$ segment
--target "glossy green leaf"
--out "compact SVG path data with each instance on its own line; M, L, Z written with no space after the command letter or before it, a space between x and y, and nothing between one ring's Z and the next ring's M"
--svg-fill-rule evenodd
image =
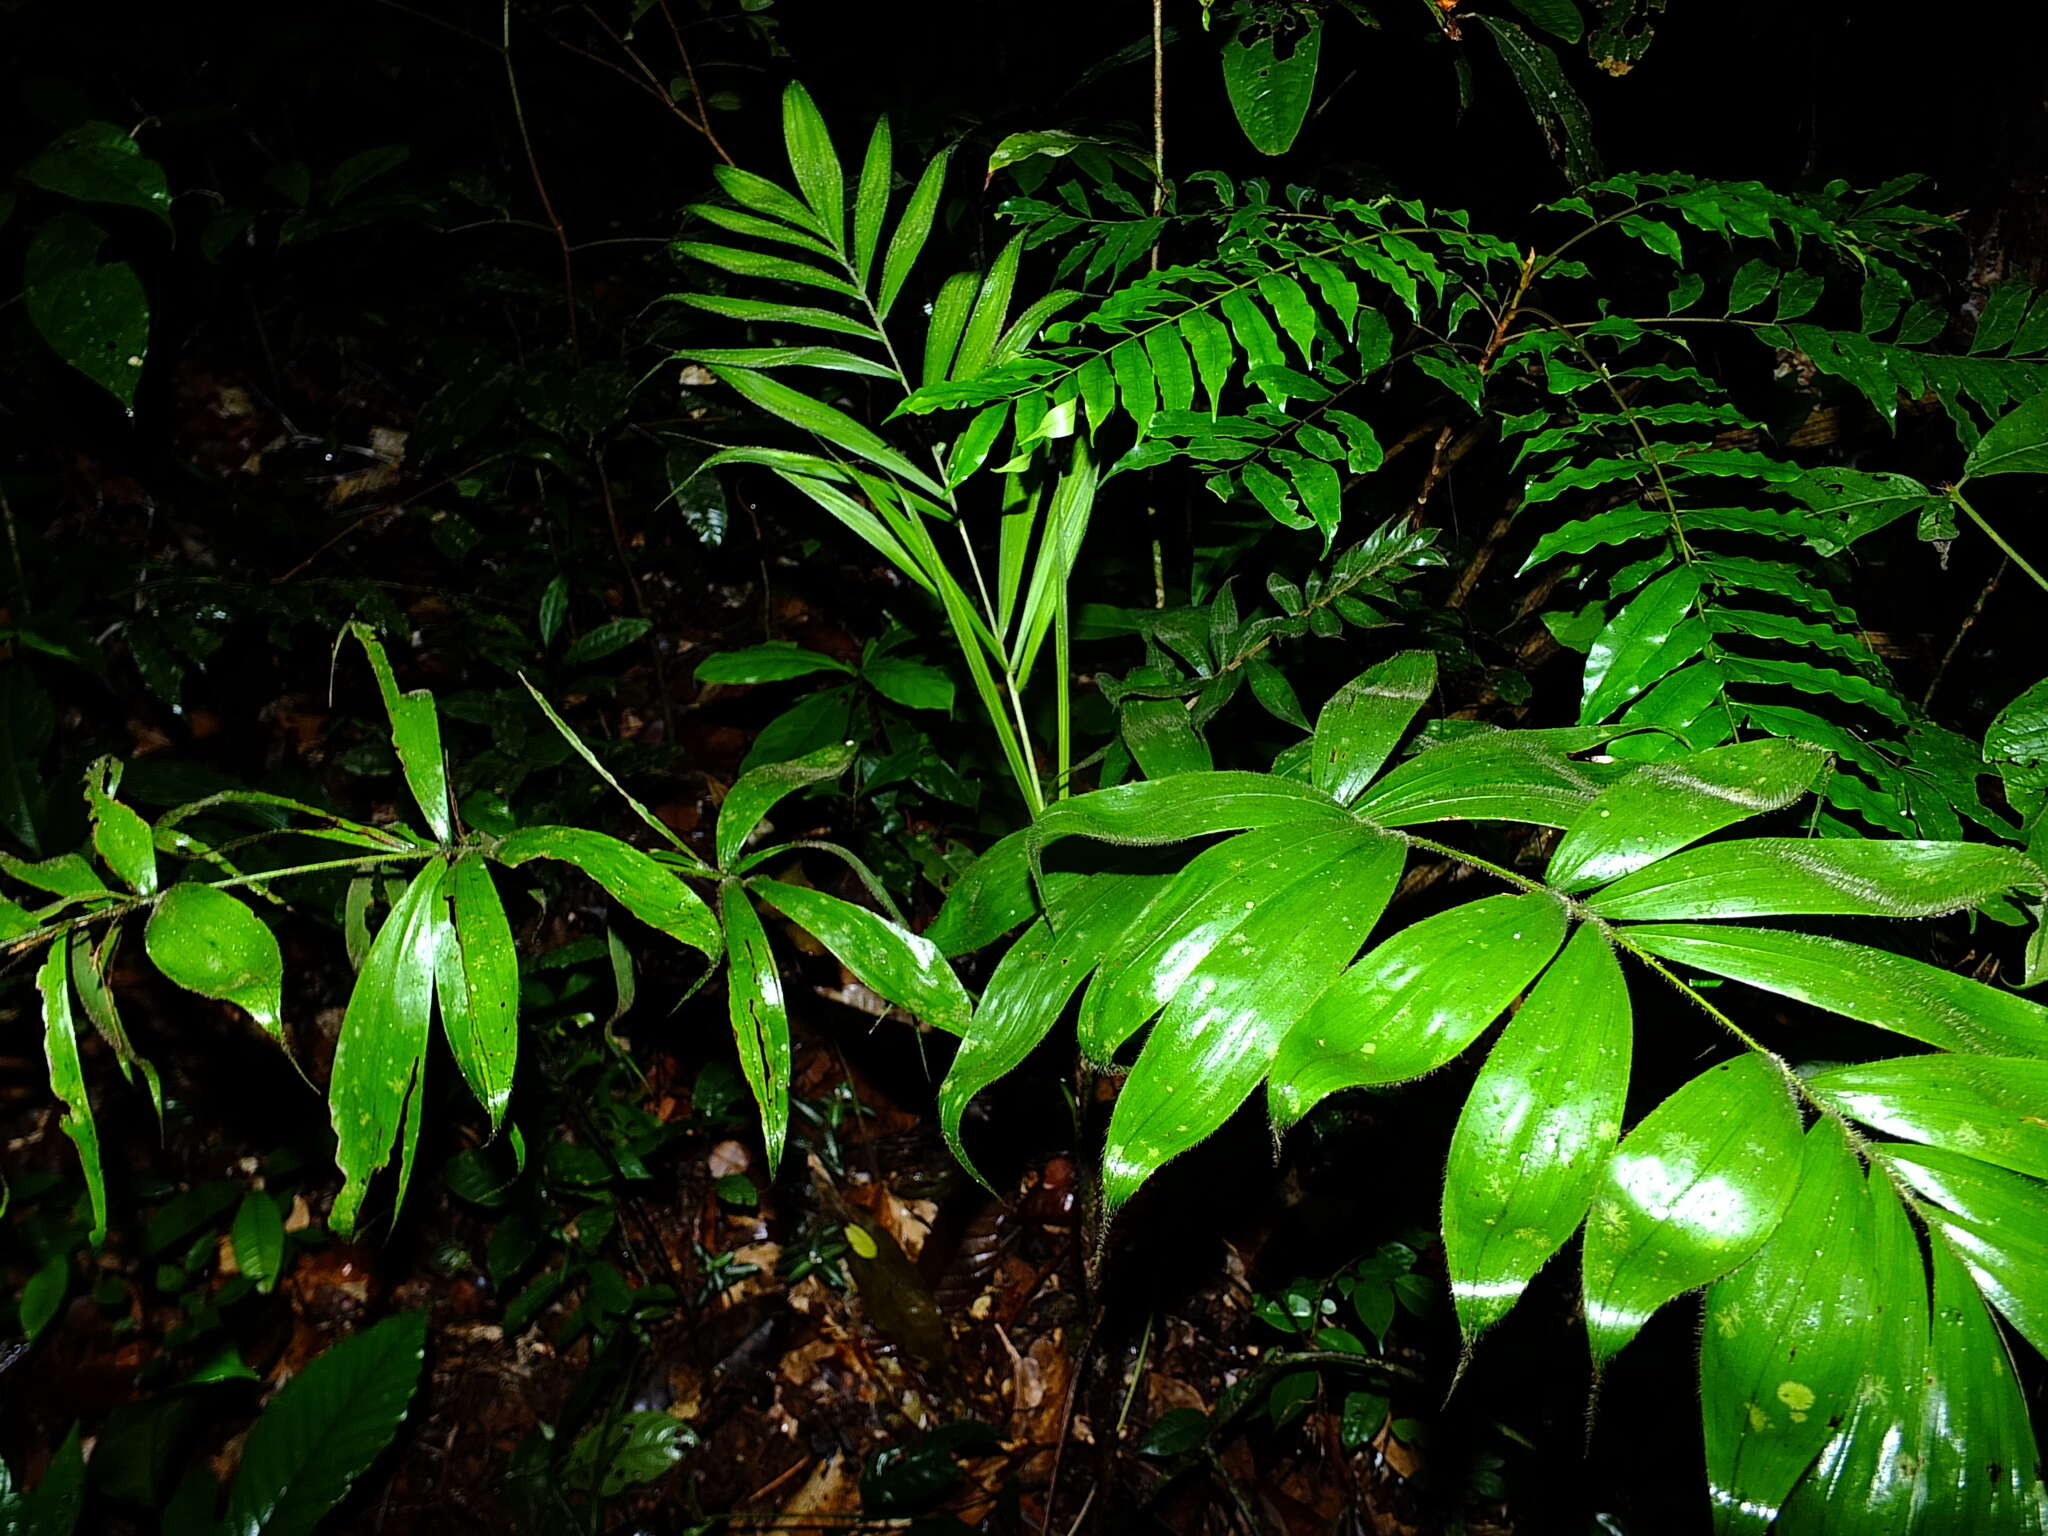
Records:
M1631 1012L1627 986L1608 940L1594 925L1581 925L1506 1027L1471 1089L1452 1140L1444 1182L1443 1235L1453 1299L1465 1338L1472 1339L1507 1313L1533 1276L1576 1230L1590 1207L1596 1180L1619 1135L1630 1070Z
M1568 42L1578 43L1584 35L1584 22L1572 0L1513 0L1516 9L1533 24Z
M723 191L736 201L757 211L823 237L827 233L824 222L786 189L754 173L733 166L713 165L712 170Z
M370 1178L390 1161L393 1145L412 1113L429 1034L439 945L439 906L448 863L437 857L427 861L395 904L376 937L351 994L336 1047L329 1093L330 1116L337 1138L336 1162L346 1179L330 1213L329 1225L341 1236L352 1236ZM403 1166L393 1208L403 1203L406 1170Z
M809 694L760 729L739 765L742 776L759 768L787 762L843 744L853 728L855 689L850 685L823 689Z
M564 654L563 663L569 666L585 665L612 655L643 638L651 628L651 621L637 617L618 617L606 621L586 631L575 639Z
M132 265L99 262L98 255L107 233L98 225L69 210L49 218L31 241L25 263L25 309L35 329L63 361L105 389L125 408L132 408L149 342L150 310L144 288Z
M1943 915L1985 902L2018 885L2038 884L2041 878L2024 856L2008 848L1953 842L1772 838L1724 842L1677 853L1632 873L1589 899L1591 908L1613 919L1655 920L1815 914L1921 917Z
M734 869L743 846L775 804L798 789L839 777L852 762L855 749L850 741L827 746L790 760L755 768L743 773L727 793L719 814L716 833L717 860L722 869Z
M334 1344L311 1361L281 1389L247 1435L222 1530L235 1536L310 1536L393 1438L407 1411L424 1363L426 1313L403 1312Z
M1011 664L1020 681L1029 679L1041 648L1056 619L1065 625L1067 578L1075 568L1092 515L1099 476L1085 441L1077 439L1071 446L1067 463L1054 485L1018 623Z
M152 962L170 981L195 993L241 1006L274 1039L283 1040L281 1001L283 963L279 944L269 928L241 900L209 885L187 882L172 886L154 906L144 932L145 948Z
M518 961L513 935L485 858L467 851L454 861L445 887L450 915L441 921L437 953L437 990L444 1032L453 1057L475 1097L488 1114L493 1132L500 1127L511 1095L518 1053Z
M619 796L642 822L670 845L676 855L701 872L709 874L709 870L676 832L659 819L644 803L628 792L619 780L598 758L588 745L566 723L547 700L522 673L520 680L535 704L564 741L589 768Z
M24 1283L15 1308L20 1336L30 1342L36 1340L54 1319L68 1296L72 1275L71 1254L59 1251L46 1259ZM17 1528L6 1523L10 1512L4 1496L0 1496L0 1530L12 1536ZM4 1472L0 1472L0 1495L5 1495Z
M567 616L569 604L569 587L567 575L563 573L552 578L540 597L537 616L538 634L543 648L551 647Z
M243 1198L232 1224L230 1234L236 1267L255 1284L260 1293L269 1295L282 1271L285 1241L283 1222L276 1199L265 1191L252 1189Z
M1939 1054L1887 1059L1822 1072L1809 1079L1810 1089L1844 1113L1889 1134L1959 1152L1992 1164L2037 1177L2048 1177L2048 1121L2041 1112L2048 1103L2048 1061L2024 1058Z
M1919 1529L1947 1532L2011 1532L2018 1536L2037 1536L2048 1524L2048 1496L2044 1496L2037 1443L2011 1356L1964 1266L1943 1242L1932 1244L1933 1303L1923 1408L1924 1488L1918 1494Z
M861 671L862 678L889 700L905 708L947 710L952 708L956 692L953 680L937 667L903 657L885 656L866 662Z
M1907 957L1824 936L1722 924L1642 924L1625 929L1626 942L1667 960L1746 983L1949 1050L1994 1055L2029 1055L2048 1058L2048 1008L2012 993Z
M1346 819L1344 809L1326 794L1307 785L1268 774L1225 770L1177 775L1172 778L1121 785L1056 802L1041 813L1031 830L1031 842L1041 849L1063 836L1081 836L1116 845L1147 847L1225 832Z
M1384 826L1409 826L1433 821L1503 819L1569 828L1575 824L1617 773L1565 756L1612 732L1541 732L1486 729L1429 749L1400 765L1367 790L1354 807L1357 815Z
M493 852L499 861L513 868L539 856L573 865L604 888L639 919L715 959L724 946L716 920L708 906L672 872L640 850L607 835L579 828L543 826L523 828L501 840Z
M831 260L836 254L822 239L786 223L717 205L692 204L684 212L728 232L790 245L810 255Z
M1009 325L997 342L992 357L993 364L998 365L1011 361L1027 352L1040 338L1040 333L1054 316L1084 297L1079 290L1055 289L1027 306Z
M1245 662L1244 667L1248 685L1257 701L1276 718L1306 731L1311 728L1290 681L1279 667L1256 655Z
M100 859L130 890L145 896L156 893L158 881L153 835L150 826L137 812L113 798L108 776L113 766L112 759L102 759L88 771L85 796L91 817L93 846Z
M842 169L823 119L811 97L800 83L790 82L783 95L784 137L792 170L803 197L829 242L836 247L844 245L845 217L845 189Z
M761 877L749 882L749 888L768 904L824 944L861 983L921 1021L955 1035L966 1034L973 1006L958 978L930 940L911 933L867 909L817 890Z
M1108 361L1116 381L1123 409L1141 439L1146 435L1157 408L1156 384L1152 363L1141 339L1134 337L1121 342L1111 350Z
M1157 781L1183 775L1205 775L1213 771L1213 758L1206 740L1195 730L1185 703L1175 699L1127 699L1117 713L1121 740L1147 779Z
M699 682L725 684L755 684L786 680L823 671L851 673L853 669L829 656L799 647L792 642L771 642L709 655L697 667L695 675Z
M1326 862L1299 861L1297 880L1248 914L1198 966L1152 1028L1115 1104L1103 1154L1103 1202L1110 1211L1127 1200L1153 1172L1218 1129L1256 1088L1303 1009L1362 945L1398 882L1406 851L1400 841L1360 828L1347 829L1342 852Z
M1848 1536L1929 1528L1915 1522L1914 1509L1926 1501L1925 1438L1928 1377L1929 1317L1928 1279L1919 1239L1890 1181L1874 1172L1865 1181L1871 1224L1867 1247L1873 1307L1859 1388L1840 1427L1788 1500L1778 1529L1804 1536Z
M1984 740L1984 752L1987 759L2032 763L2048 760L2048 678L2027 689L2002 710L1987 730Z
M864 425L842 411L809 397L763 373L736 367L718 369L719 376L754 405L860 457L937 498L945 497L944 489Z
M631 1487L655 1482L675 1466L696 1442L689 1426L663 1409L643 1409L603 1417L577 1439L562 1465L562 1484L574 1493L594 1495L597 1500L613 1499Z
M1037 917L999 960L939 1092L941 1128L956 1157L978 1178L982 1177L962 1147L960 1125L967 1106L976 1095L1021 1065L1050 1031L1076 989L1101 964L1133 923L1144 915L1167 880L1161 875L1114 873L1078 879L1054 897L1047 912Z
M432 833L445 844L453 838L449 788L437 710L431 693L423 689L400 693L384 648L369 625L357 621L348 628L365 649L389 717L392 743L406 780Z
M1565 911L1556 897L1539 894L1488 897L1410 924L1378 946L1327 988L1287 1035L1272 1066L1271 1111L1276 1127L1291 1127L1327 1095L1345 1088L1394 1083L1434 1071L1461 1053L1519 994L1556 953L1565 936Z
M924 349L920 382L927 389L946 381L952 376L953 360L979 288L979 281L973 272L956 272L945 280L932 304Z
M738 366L755 369L791 367L812 367L824 370L891 379L896 377L895 370L888 365L839 348L817 345L776 346L692 349L691 361L716 369Z
M19 904L8 898L0 897L0 944L33 931L39 926L38 920Z
M1218 413L1223 392L1230 377L1234 351L1228 328L1206 309L1196 308L1187 311L1178 317L1179 328L1186 342L1207 399L1212 418Z
M1873 1215L1861 1168L1838 1123L1822 1120L1807 1135L1797 1191L1776 1230L1746 1265L1708 1287L1699 1366L1709 1491L1717 1532L1766 1532L1798 1479L1847 1418L1861 1391L1871 1323L1879 1307L1873 1284Z
M2035 394L1995 423L1978 442L1965 462L1965 478L2006 473L2048 473L2048 394Z
M1472 18L1493 40L1516 82L1531 113L1563 161L1568 179L1576 186L1598 177L1602 169L1586 108L1562 70L1552 50L1532 38L1518 26L1501 18L1479 15Z
M1032 880L1035 829L1027 827L1006 835L976 858L946 892L946 900L924 934L944 956L957 956L984 947L1037 913L1040 904Z
M1920 482L1900 473L1856 471L1837 465L1811 471L1784 488L1807 506L1825 514L1826 536L1806 535L1808 542L1823 556L1833 556L1851 543L1901 517L1922 515L1930 506L1943 504Z
M184 823L203 812L229 806L260 808L267 825L280 826L289 818L275 813L294 813L311 819L318 824L298 829L304 835L339 842L381 854L416 847L416 838L391 828L374 827L340 816L327 807L261 791L221 790L175 807L158 818L154 834L157 849L189 856L196 846L181 830Z
M1158 390L1161 409L1183 413L1192 409L1195 385L1194 371L1179 331L1172 326L1158 326L1146 332L1142 339Z
M1410 650L1378 664L1338 690L1324 706L1316 721L1312 762L1313 784L1340 802L1351 803L1377 775L1435 687L1437 668L1435 653Z
M1321 328L1313 307L1304 290L1291 277L1279 272L1267 272L1257 279L1257 291L1270 307L1283 332L1292 343L1304 369L1313 369L1315 365L1315 345ZM1324 398L1312 394L1310 398Z
M801 326L878 341L882 337L873 327L830 310L721 295L690 293L677 293L666 297L707 312L743 321Z
M853 260L857 280L866 285L886 218L893 180L892 135L888 120L885 116L878 119L872 131L855 194Z
M946 482L956 488L973 476L987 461L1004 427L1010 423L1012 407L1009 401L999 401L977 413L947 452ZM998 630L1007 630L1015 594L1014 577L1021 569L1021 547L1035 525L1035 506L1028 510L1022 506L1006 509L1002 522L999 590L1002 595Z
M1885 1159L1936 1205L1920 1205L1919 1213L1937 1237L1946 1242L1968 1269L1986 1296L2039 1351L2048 1341L2048 1185L1954 1151L1894 1144L1884 1147Z
M1708 636L1704 624L1687 618L1698 598L1702 579L1695 569L1685 566L1658 579L1632 598L1593 642L1585 669L1580 720L1588 725L1605 719L1669 672L1699 653Z
M1734 823L1790 805L1805 793L1828 760L1822 752L1796 741L1765 739L1720 747L1661 762L1647 763L1601 794L1556 848L1548 867L1548 883L1560 890L1578 890L1612 881Z
M1251 146L1262 154L1279 155L1289 150L1302 127L1312 101L1322 38L1322 22L1319 17L1311 21L1305 31L1285 39L1289 50L1283 58L1272 35L1247 41L1241 32L1225 42L1222 52L1225 85L1235 115Z
M880 286L876 298L876 312L886 320L928 237L938 203L950 154L949 149L940 152L927 166L907 201L890 241L884 260Z
M1707 1284L1749 1259L1777 1227L1796 1190L1803 1153L1801 1123L1779 1071L1762 1056L1749 1054L1705 1071L1657 1106L1623 1139L1603 1171L1587 1226L1584 1257L1585 1315L1596 1369L1629 1342L1653 1313L1679 1295Z
M789 1020L778 966L761 923L738 880L726 880L720 885L720 912L724 926L728 967L729 1014L744 1074L757 1102L771 1173L778 1167L787 1135L791 1065Z
M58 855L32 864L0 852L0 870L34 888L60 897L87 896L113 896L88 860L76 853Z
M114 1054L126 1080L132 1085L139 1074L146 1086L161 1130L163 1123L163 1095L160 1077L154 1066L137 1052L123 1025L113 991L106 978L123 932L117 926L107 931L96 948L82 935L76 935L71 946L70 971L74 992L100 1036Z
M1275 454L1276 459L1286 461L1290 480L1303 508L1323 536L1323 551L1327 553L1334 539L1341 517L1342 481L1334 465L1304 456Z
M59 135L19 172L23 181L75 200L141 209L169 225L171 198L162 166L145 156L133 136L110 122L87 121Z
M1336 821L1312 826L1288 825L1252 830L1203 850L1174 875L1137 924L1130 927L1091 984L1080 1012L1077 1031L1083 1053L1106 1064L1141 1026L1195 984L1191 978L1218 948L1230 943L1254 913L1282 898L1316 868L1347 855L1359 845L1360 827L1354 822Z
M75 1536L87 1496L87 1467L78 1426L75 1421L51 1456L40 1483L16 1508L0 1497L0 1518L11 1522L2 1528L11 1536Z
M67 966L69 936L60 934L50 945L37 975L44 1027L44 1049L51 1091L65 1109L59 1125L77 1150L92 1211L89 1241L96 1248L106 1240L107 1204L98 1137L78 1051Z
M1727 313L1732 316L1745 312L1763 301L1777 285L1781 271L1766 258L1758 257L1745 262L1731 278Z
M1910 710L1892 687L1835 667L1816 667L1806 663L1725 654L1720 658L1723 672L1731 682L1792 687L1800 691L1830 697L1850 705L1869 708L1900 724L1908 723Z
M949 376L954 379L974 378L988 367L1004 326L1026 236L1018 234L1001 249L981 283L959 343Z
M1665 507L1630 503L1572 521L1542 535L1520 569L1525 571L1560 554L1583 554L1600 547L1668 537L1673 531L1672 515ZM1691 531L1709 530L1753 533L1765 537L1789 538L1811 528L1811 519L1801 520L1791 513L1743 508L1686 508L1683 525Z
M1227 290L1216 304L1229 323L1234 340L1244 352L1252 370L1269 367L1284 367L1285 357L1277 336L1263 309L1241 290Z

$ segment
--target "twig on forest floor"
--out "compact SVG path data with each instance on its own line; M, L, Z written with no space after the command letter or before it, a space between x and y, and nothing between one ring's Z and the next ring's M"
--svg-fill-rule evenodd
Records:
M1071 1435L1071 1429L1080 1390L1104 1314L1104 1306L1098 1303L1095 1313L1082 1337L1077 1342L1074 1363L1061 1413L1059 1433L1054 1446L1054 1454L1045 1497L1043 1526L1049 1524L1055 1516L1056 1499L1066 1447Z

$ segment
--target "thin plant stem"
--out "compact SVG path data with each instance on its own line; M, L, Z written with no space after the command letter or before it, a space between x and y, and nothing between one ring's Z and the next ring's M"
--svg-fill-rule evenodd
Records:
M2011 566L2010 558L2003 558L1960 623L1958 630L1942 657L1921 701L1921 710L1927 711L1951 664L1963 645L1968 634L1977 622Z
M667 0L658 0L659 7L668 26L675 46L684 68L697 110L697 123L710 145L728 167L735 163L712 128L710 122L710 106L699 86L692 58Z
M351 858L319 861L307 864L242 875L207 883L214 889L223 891L311 874L430 858L443 852L437 846L377 853L365 853ZM150 896L137 896L119 900L7 940L1 953L12 956L101 921L117 919L135 911L156 906L175 885Z
M1165 134L1164 117L1165 95L1163 49L1163 0L1152 0L1152 61L1154 176L1155 180L1151 208L1153 218L1158 218L1164 206L1165 188ZM1159 242L1156 237L1151 248L1149 262L1151 270L1158 270L1160 254Z
M4 523L19 593L21 616L25 618L32 612L32 607L14 512L3 486L0 486L0 520Z
M1071 573L1062 566L1055 599L1054 631L1055 665L1057 674L1056 711L1056 794L1058 799L1066 799L1072 793L1071 778L1072 771L1071 668L1068 579Z
M1958 488L1952 487L1946 491L1947 499L1979 528L2005 556L2037 585L2048 591L2048 580L2015 549L1963 496Z
M1115 1427L1113 1438L1120 1441L1136 1396L1138 1387L1143 1378L1157 1311L1148 1311L1145 1325L1139 1344L1131 1383L1125 1394Z
M501 51L516 124L527 164L545 215L560 247L567 312L567 338L572 352L579 346L576 297L572 251L562 222L553 205L538 163L526 120L511 53L511 2L504 0L502 11L502 30Z

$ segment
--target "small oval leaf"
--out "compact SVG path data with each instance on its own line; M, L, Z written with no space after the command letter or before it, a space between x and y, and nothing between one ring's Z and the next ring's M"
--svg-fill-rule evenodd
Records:
M240 900L211 886L188 881L174 886L157 902L144 931L145 948L152 962L170 981L193 992L243 1007L270 1036L282 1042L281 992L283 964L278 942L268 927Z

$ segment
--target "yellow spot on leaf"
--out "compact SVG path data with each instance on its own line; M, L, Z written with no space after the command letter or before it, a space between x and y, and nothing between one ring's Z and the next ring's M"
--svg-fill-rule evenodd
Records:
M1791 1420L1795 1423L1803 1423L1816 1400L1816 1395L1810 1387L1802 1382L1788 1380L1780 1383L1776 1390L1776 1396L1790 1411Z

